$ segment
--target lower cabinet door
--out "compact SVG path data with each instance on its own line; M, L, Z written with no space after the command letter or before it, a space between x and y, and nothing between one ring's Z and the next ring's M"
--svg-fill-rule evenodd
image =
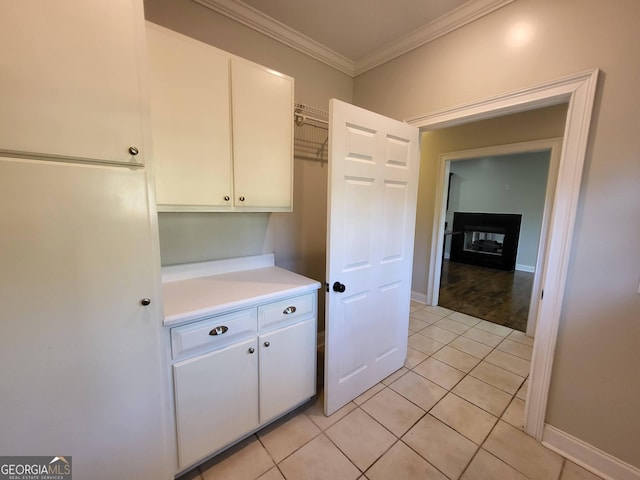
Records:
M315 319L310 319L305 321L259 336L260 362L260 423L264 423L314 395L316 386L316 326Z
M179 460L180 469L184 468L207 456L258 426L258 353L255 337L228 347L175 364L173 368L176 408Z

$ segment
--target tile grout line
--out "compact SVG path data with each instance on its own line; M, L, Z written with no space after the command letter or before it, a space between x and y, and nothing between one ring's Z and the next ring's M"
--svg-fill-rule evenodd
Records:
M493 351L497 350L497 346L493 347L483 358L476 357L466 352L459 350L454 347L449 347L463 353L464 353L480 360L478 363L467 372L465 372L448 363L437 358L434 359L462 373L464 373L464 377L457 382L456 385L462 381L466 376L470 375L473 370L481 363L485 361L490 364L505 371L506 372L511 373L523 379L515 393L520 389L530 374L524 377L519 374L506 369L503 367L494 363L486 359ZM430 358L431 358L439 351L446 346L450 346L448 344L456 340L455 339L450 342L437 350L422 361L413 367L408 370L412 371L421 364ZM471 375L472 377L486 384L506 393L510 395L516 395L505 391L481 379ZM435 383L431 380L421 375L417 371L415 373ZM459 334L457 338L464 334ZM509 352L503 352L507 354ZM424 351L420 353L425 353ZM455 384L453 388L451 389L455 388ZM515 356L513 357L520 358ZM490 347L492 346L486 345ZM482 342L477 342L480 343ZM396 381L392 382L393 383Z
M490 364L507 372L513 373L519 377L521 376L511 372L498 365L496 365L486 360L486 358L489 355L494 351L498 349L498 347L505 339L509 337L510 334L502 338L502 340L495 346L486 345L492 348L484 357L480 358L480 362L473 367L469 372L461 372L465 374L460 380L449 389L446 394L435 403L418 421L419 421L427 415L429 415L432 410L450 393L454 395L464 401L468 403L497 418L496 422L494 423L489 431L480 444L476 444L477 448L465 466L458 478L461 478L464 474L477 455L480 450L482 450L484 445L500 421L505 421L502 418L513 401L515 399L518 392L522 387L522 386L527 379L529 375L525 376L514 393L506 392L503 390L482 380L472 376L473 378L486 384L502 392L506 393L510 396L509 400L504 408L498 416L495 415L491 412L489 412L483 408L456 394L453 390L454 388L468 376L470 376L471 373L481 362L486 361ZM466 331L461 334L457 334L457 337L452 340L436 351L421 362L417 364L413 367L408 370L410 371L414 371L415 368L426 361L430 358L432 358L435 353L440 350L454 341L458 338L464 335ZM453 427L442 421L433 415L431 416L444 425L461 435L475 444L474 442ZM435 468L439 471L444 474L443 472L433 465L418 452L414 450L411 446L403 442L413 451ZM509 464L500 458L496 457L502 462L508 465L515 470L523 474L526 478L526 475L518 470L513 466ZM446 363L447 362L441 362L459 371L460 371L453 366ZM413 426L401 437L400 442L402 439L413 427ZM426 379L434 383L426 377L423 377L417 372L413 372ZM474 356L466 352L456 349L456 350L469 355ZM476 323L475 325L470 327L467 331L475 327ZM514 355L513 355L515 358L520 358ZM491 454L491 452L484 450L488 452L487 453ZM454 318L450 320L455 321ZM386 387L389 388L391 384ZM413 333L419 333L418 331ZM456 347L450 347L454 349ZM482 343L481 341L477 343ZM503 352L508 353L509 352Z
M495 415L470 401L454 393L453 389L469 375L473 378L500 391L508 394L510 398L505 407L497 418L497 420L476 450L463 470L461 476L466 471L473 460L484 445L491 434L499 423L509 407L522 387L523 384L527 381L528 375L522 380L514 393L507 392L483 380L473 376L471 373L478 365L485 361L491 365L520 377L520 375L488 361L486 357L496 350L499 350L506 354L527 361L525 359L499 349L498 346L502 344L515 330L511 328L512 332L505 336L498 335L502 337L499 343L495 346L485 344L469 337L464 337L464 334L471 329L476 328L480 321L471 326L451 318L448 319L459 324L469 328L461 333L453 332L442 327L438 327L435 323L450 316L456 312L452 312L444 316L429 311L441 319L424 327L422 331L430 326L435 326L443 329L456 335L453 339L446 343L440 341L424 335L422 336L443 344L442 346L432 353L427 355L423 351L415 350L426 355L426 358L411 367L405 365L398 370L406 369L402 374L395 378L388 385L384 383L384 379L378 384L382 385L382 389L376 392L359 405L353 401L348 403L354 403L355 408L333 423L324 428L314 422L312 418L308 415L306 411L309 407L300 406L296 415L301 413L318 429L318 433L291 452L277 463L257 433L254 435L273 463L271 467L256 478L267 473L275 466L280 474L285 477L280 467L283 462L308 444L322 435L345 456L351 465L352 465L363 475L399 442L401 442L413 451L422 459L438 471L441 471L433 465L424 457L404 442L403 437L423 419L450 393L464 401L495 417ZM387 449L375 458L367 468L361 470L345 452L327 435L326 431L358 409L370 418L393 436L395 440ZM439 351L446 346L448 346L460 337L473 341L491 348L489 352L482 357L478 357L462 350L458 349L454 346L449 347L455 350L478 359L478 363L467 372L460 370L453 366L434 357L434 359L463 374L463 377L449 388L444 387L415 371L416 368L431 358ZM387 388L421 410L423 413L402 435L398 436L392 432L364 409L362 406L366 404L369 400L383 391ZM404 377L408 372L413 372L422 378L439 387L446 391L438 401L427 410L416 404L401 393L390 387ZM465 435L443 421L432 415L436 420L464 437L468 439ZM199 465L198 474L200 479L204 480L204 473ZM409 336L421 332L409 331ZM517 469L501 459L499 460L515 469L517 472ZM493 335L497 334L480 329L477 329ZM523 345L527 345L510 339L510 341ZM420 308L411 313L412 314L422 309ZM396 374L396 371L387 378ZM561 468L564 468L564 462Z
M421 458L434 468L440 472L446 477L447 475L430 462L403 440L403 439L412 428L427 415L431 415L436 420L457 433L477 446L476 450L469 460L462 472L459 478L463 475L466 470L491 434L502 418L508 407L515 397L515 394L509 394L511 397L505 408L502 411L499 416L497 416L479 406L474 404L468 400L461 397L452 391L455 386L463 380L470 372L461 379L441 398L428 410L408 429L405 432L399 439L400 441L414 452ZM444 422L430 413L447 395L449 392L464 401L497 418L496 421L480 444L477 444L453 427ZM419 406L407 399L409 401L420 408ZM502 459L498 459L504 463L506 463ZM385 386L385 388L390 388L390 384L389 386ZM508 464L508 465L515 469L516 468ZM413 372L413 369L408 370ZM402 395L405 399L404 395Z
M505 421L502 418L506 412L506 411L511 403L515 399L517 394L522 387L522 386L526 381L527 380L529 375L527 375L523 380L514 394L509 394L511 397L507 405L498 417L496 422L491 428L487 434L470 459L467 464L458 478L461 478L465 473L468 469L471 464L480 451L481 449L482 451L485 444L500 421ZM489 451L485 449L483 450L487 452L487 453L493 456L500 461L505 464L512 468L519 473L528 478L530 478L514 466L508 463L502 459L494 455ZM470 370L470 371L465 373L465 376L461 379L450 389L448 393L451 393L457 396L452 390L454 389L456 385L457 385L472 372L475 367ZM504 339L508 338L510 334L505 337L503 337L503 339L499 344L492 348L492 350L480 360L482 361L486 361L486 357L496 350L499 345L504 341ZM559 477L557 478L561 478L562 472L566 463L566 459L563 459L563 461ZM487 363L489 363L508 372L510 372L509 371L498 365L496 365L490 362ZM427 414L438 404L443 400L441 398L427 413ZM443 422L440 423L442 423L455 431L460 434L461 434L461 432L457 432L454 428ZM433 354L426 359L415 366L414 368L433 356ZM482 382L491 386L493 385L486 383L488 382ZM457 338L463 335L464 334L459 334ZM469 402L476 406L476 407L481 408L471 402ZM521 358L514 355L511 356L513 356L517 358ZM508 352L503 352L510 355ZM476 380L482 381L484 381L480 379ZM481 409L485 412L487 410ZM455 339L450 342L449 343L453 342ZM454 349L456 348L454 347L450 347ZM454 368L456 368L450 365L448 365ZM514 373L515 375L514 371L509 373ZM462 399L468 402L468 400ZM486 412L491 414L492 416L491 412ZM433 417L438 420L437 417ZM410 370L413 371L413 368ZM422 459L423 457L422 456L420 455ZM468 352L464 352L462 353L466 353ZM498 388L496 387L494 386L494 388ZM498 389L502 391L504 390ZM445 363L446 365L446 362L442 362ZM508 425L508 422L504 422L507 423ZM473 328L475 327L470 327ZM492 332L487 332L490 333ZM434 352L435 353L438 351ZM477 377L472 377L475 378ZM461 398L463 397L458 397Z
M358 467L348 455L347 452L343 451L329 436L325 434L325 435L331 442L354 466L360 473L361 475L365 475L368 470L381 458L401 439L398 437L385 426L369 414L366 410L363 409L358 405L355 406L357 407L335 423L326 429L328 429L335 425L341 421L356 410L360 410L375 422L395 437L395 441L374 460L367 468L363 470ZM380 393L382 390L376 393Z

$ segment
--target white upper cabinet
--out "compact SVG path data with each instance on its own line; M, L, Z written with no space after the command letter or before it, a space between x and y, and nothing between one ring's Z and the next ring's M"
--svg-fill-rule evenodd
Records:
M292 211L294 79L154 24L147 22L147 39L150 68L152 129L158 209L162 211Z
M231 128L229 93L229 56L202 43L147 22L147 39L150 69L152 134L154 143L154 161L156 176L156 196L158 205L166 205L231 207L233 190L232 179Z
M24 1L2 1L0 13L0 43L2 51L1 86L3 101L0 110L0 153L30 157L57 158L123 163L143 163L142 138L142 100L138 59L143 32L141 25L142 12L138 2L119 0L79 2L75 0L31 0Z
M292 208L293 108L293 79L274 71L235 57L232 61L232 97L235 205L249 208L268 206L287 210Z

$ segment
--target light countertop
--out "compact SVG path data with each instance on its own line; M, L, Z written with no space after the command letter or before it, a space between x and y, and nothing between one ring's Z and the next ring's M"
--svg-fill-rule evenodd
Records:
M246 264L245 270L203 275L201 269L198 277L174 280L163 274L164 326L173 326L205 317L268 302L317 290L320 286L319 282L275 266L266 266L263 261L258 269Z

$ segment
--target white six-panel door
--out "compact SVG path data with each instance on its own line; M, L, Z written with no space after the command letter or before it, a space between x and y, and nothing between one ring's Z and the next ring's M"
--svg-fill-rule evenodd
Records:
M419 129L406 124L333 99L330 104L327 272L328 291L326 299L325 354L325 414L330 414L402 366L406 358L416 204L419 166Z

